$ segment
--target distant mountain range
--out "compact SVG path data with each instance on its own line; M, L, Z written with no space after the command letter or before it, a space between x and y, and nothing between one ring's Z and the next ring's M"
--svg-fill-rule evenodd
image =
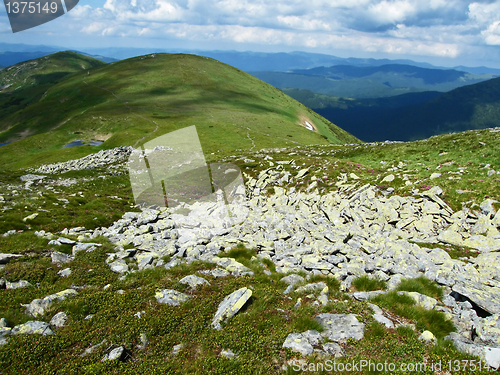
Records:
M407 140L421 139L440 133L500 126L500 78L494 78L500 70L481 67L476 68L444 69L405 60L396 61L368 59L344 59L333 56L300 52L286 53L268 53L221 51L197 51L221 61L232 63L239 69L265 69L269 71L253 71L254 75L270 83L340 127L364 141ZM71 74L103 63L91 57L73 53L73 55L56 55L65 57L56 64L61 66L54 70L42 64L38 68L47 67L43 74L21 69L13 81L8 69L0 70L0 124L5 132L0 135L0 143L38 132L36 122L43 129L50 127L48 120L55 113L47 113L43 119L37 113L34 104ZM10 45L0 42L0 65L7 65L12 61L48 53L57 47L47 46ZM104 61L113 61L126 55L148 51L152 57L150 49L111 48L106 50L96 49L86 52ZM159 99L171 101L173 97L166 94L146 96L155 103ZM330 124L325 127L324 135L330 137L334 125ZM66 122L69 115L54 119L52 123ZM120 76L116 70L112 70L105 80ZM68 105L54 101L54 108L63 109ZM269 96L275 100L279 92L269 89ZM291 72L274 72L269 70L291 68ZM337 139L349 138L341 133ZM96 105L89 97L85 97L84 102L88 100ZM64 109L72 113L78 109ZM158 88L151 92L164 92ZM301 113L306 113L307 109L301 108ZM13 52L5 52L10 47Z
M308 69L322 66L347 65L362 67L378 66L391 64L408 65L424 68L437 69L450 69L407 59L394 59L396 60L365 58L343 58L331 55L304 52L274 53L243 51L230 51L214 50L210 51L202 50L147 48L135 48L114 47L110 48L88 48L73 50L80 53L89 55L108 62L154 53L164 52L169 53L180 53L195 54L212 58L247 72L262 71L272 71L285 72L296 69ZM0 55L4 52L44 52L48 54L69 49L63 47L42 45L36 46L21 44L0 43ZM453 69L474 74L500 74L500 69L485 67L468 67L460 66ZM13 65L3 63L0 57L0 65Z
M251 72L255 76L272 85L281 89L291 88L304 89L319 93L343 97L362 98L372 98L392 96L415 92L430 91L446 92L456 88L495 78L497 75L491 73L478 75L452 69L434 69L418 67L410 65L390 64L386 65L363 67L347 65L339 65L328 67L319 67L302 70L294 70L290 72Z
M283 91L298 100L342 128L364 141L376 141L393 140L408 141L427 138L434 135L452 132L500 126L500 78L495 78L487 81L455 89L447 93L431 92L415 93L386 98L368 99L351 99L319 94L305 90L289 89Z

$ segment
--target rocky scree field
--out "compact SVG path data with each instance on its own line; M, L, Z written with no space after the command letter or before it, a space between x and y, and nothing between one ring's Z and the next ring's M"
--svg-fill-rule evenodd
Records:
M344 364L366 360L396 363L475 363L447 373L487 373L498 369L500 354L500 217L499 128L439 136L413 143L378 143L332 146L323 145L268 149L226 156L219 161L237 164L245 177L247 217L239 224L225 227L208 219L203 225L193 226L215 208L211 205L182 206L182 210L135 207L125 162L132 148L123 147L100 151L81 159L1 173L0 252L0 370L2 374L36 374L295 373L297 364L319 363L328 359ZM420 373L435 374L430 366Z

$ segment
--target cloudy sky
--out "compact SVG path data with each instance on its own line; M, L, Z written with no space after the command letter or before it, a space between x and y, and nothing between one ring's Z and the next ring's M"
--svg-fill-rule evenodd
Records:
M0 42L55 45L79 49L94 47L126 47L222 49L265 51L306 51L330 54L344 57L407 58L449 66L462 64L500 67L500 1L429 0L221 0L80 0L79 4L68 14L46 24L18 33L12 34L4 6L0 6Z

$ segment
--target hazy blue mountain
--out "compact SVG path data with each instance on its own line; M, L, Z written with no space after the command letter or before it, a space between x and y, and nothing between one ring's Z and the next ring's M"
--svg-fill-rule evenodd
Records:
M490 80L459 88L446 93L432 92L415 93L386 98L366 99L344 98L320 94L305 90L288 89L284 92L363 141L378 141L393 140L408 141L427 138L431 136L444 133L500 126L500 77Z
M290 72L251 72L258 78L272 85L281 89L291 88L304 89L319 93L344 97L363 98L389 97L413 92L432 91L446 92L456 88L480 82L494 78L495 74L487 74L477 75L466 72L450 69L433 69L397 64L388 64L379 66L361 67L349 65L339 65L327 67L318 67L307 69L294 70Z
M38 52L0 52L0 65L5 67L13 65L22 62L34 59L48 55L53 52L36 51Z

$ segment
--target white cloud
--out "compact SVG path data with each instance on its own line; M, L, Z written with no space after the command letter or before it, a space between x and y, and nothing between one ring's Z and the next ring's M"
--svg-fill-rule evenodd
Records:
M478 46L500 46L500 1L428 0L268 0L106 0L102 6L78 5L70 12L68 17L62 17L59 26L64 22L69 30L77 30L89 36L123 36L146 40L177 40L185 42L197 42L209 50L211 45L252 46L279 46L294 50L313 49L334 53L338 49L398 55L457 57Z
M480 3L476 2L469 5L469 14L471 19L475 20L478 28L482 29L481 34L484 39L484 42L489 45L500 45L500 2L488 3Z

